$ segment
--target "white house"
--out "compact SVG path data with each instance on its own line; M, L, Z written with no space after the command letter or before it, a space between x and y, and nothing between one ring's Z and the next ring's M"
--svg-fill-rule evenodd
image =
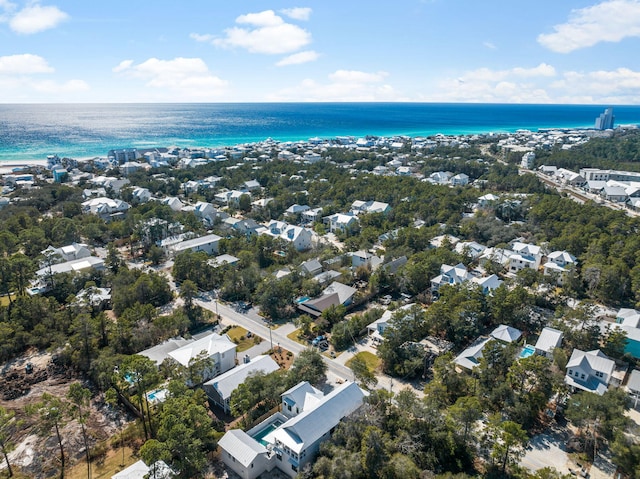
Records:
M70 261L88 257L91 256L91 252L86 244L74 243L70 245L65 246L58 248L54 248L53 246L49 246L48 248L41 252L42 255L47 256L51 255L58 256L65 261Z
M184 206L184 205L180 199L176 197L168 197L161 200L161 204L169 206L173 211L181 211Z
M563 332L550 327L545 327L542 331L535 345L535 349L537 354L545 356L549 358L553 358L553 350L561 345L563 338Z
M215 333L212 333L200 339L185 345L168 353L169 356L185 367L188 367L191 361L204 353L207 357L213 361L213 368L205 372L205 381L226 372L235 366L236 354L236 344L231 341L227 335L222 336Z
M218 215L217 209L210 203L201 201L196 203L194 207L193 211L196 217L202 221L204 225L209 227L213 226L215 222Z
M395 310L389 310L385 311L381 317L367 326L368 336L375 342L381 342L385 339L383 338L384 332L388 326L391 319L395 315L402 311L406 312L412 309L415 305L415 302L410 304L404 305L402 307Z
M168 248L170 254L175 255L179 254L185 251L189 251L194 252L203 251L210 255L218 253L218 247L221 237L214 234L208 235L172 244Z
M566 251L555 251L548 254L547 257L549 261L554 263L563 268L571 265L575 265L577 262L577 258L570 253Z
M566 366L565 383L572 388L595 393L601 395L605 393L608 387L615 369L615 362L599 350L585 352L575 348Z
M108 220L124 215L129 208L129 204L118 199L113 199L106 197L99 197L97 198L93 198L86 201L81 204L83 213L87 213L96 215L107 221Z
M478 285L481 289L483 294L486 295L491 293L500 286L503 282L497 275L493 274L485 277L475 277L471 278L471 282Z
M151 192L147 188L139 187L135 187L132 192L132 197L134 201L140 204L148 202L151 198Z
M478 206L479 207L483 208L488 206L500 200L500 197L496 195L490 193L479 197L477 202Z
M310 249L312 246L312 240L313 234L309 229L298 226L291 225L285 222L273 220L268 223L267 228L262 233L281 239L292 244L297 251L304 251Z
M246 433L236 430L229 430L219 442L222 461L244 479L255 479L261 474L276 467L293 479L297 477L300 470L314 459L322 442L330 438L331 433L342 420L361 406L364 398L364 393L354 382L345 382L326 395L306 383L302 383L282 394L283 412L277 413Z
M437 292L442 285L454 285L461 284L472 278L467 269L461 262L458 265L452 266L444 264L441 266L439 275L431 279L431 292Z
M358 218L352 214L337 213L323 218L323 223L329 227L330 232L337 232L335 231L346 232L351 231L356 228L359 223Z
M464 186L468 184L469 182L469 176L463 173L459 173L450 178L449 182L450 182L451 186Z
M470 258L475 259L481 255L486 249L486 247L474 241L467 241L463 242L458 242L455 246L454 251L460 254L469 256Z
M474 343L459 354L454 360L457 365L467 370L471 370L478 366L482 357L483 350L488 343L494 339L490 337L479 337Z
M533 260L533 265L528 265L523 267L529 267L534 269L538 269L541 263L543 255L541 247L536 245L514 241L512 244L512 249L515 253L520 255L528 260L532 258Z
M203 384L203 388L212 402L222 408L226 413L230 413L230 401L231 393L251 375L260 372L267 374L278 370L279 366L269 355L259 355L249 362L241 364L226 372Z
M517 341L522 335L521 331L516 328L510 326L504 325L498 325L490 334L491 337L500 341L504 343L509 343Z
M380 213L387 214L391 209L389 204L382 202L370 200L371 201L367 201L355 200L351 206L351 210L355 212L370 213Z
M139 460L130 466L111 476L111 479L170 479L175 477L175 473L171 469L164 461L158 461L151 466L147 466L143 460Z

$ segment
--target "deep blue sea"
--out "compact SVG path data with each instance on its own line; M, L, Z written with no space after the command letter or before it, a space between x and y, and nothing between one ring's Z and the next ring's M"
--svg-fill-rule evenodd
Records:
M394 135L426 136L437 134L467 134L491 132L512 132L518 129L593 127L596 116L603 112L606 105L439 104L431 103L302 103L242 104L0 104L0 161L21 161L45 159L49 154L79 158L106 155L109 149L134 147L197 146L204 147L221 146L260 141L269 138L285 141L308 139L312 137L333 138L337 136ZM613 106L617 124L640 124L640 106Z

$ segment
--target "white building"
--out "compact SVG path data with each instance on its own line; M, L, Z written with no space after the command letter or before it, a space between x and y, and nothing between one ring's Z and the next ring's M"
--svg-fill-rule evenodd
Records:
M249 362L243 363L228 371L203 384L203 388L212 402L222 408L226 413L230 413L230 400L232 392L252 374L259 372L268 374L278 370L279 366L269 355L261 355L254 358Z
M175 256L185 251L198 252L203 251L210 255L217 254L219 242L221 240L220 236L213 234L208 235L172 244L168 247L169 253Z
M615 362L599 350L584 352L575 348L566 366L565 383L572 388L591 392L602 396L607 390L613 374L615 370Z
M535 345L535 349L537 354L546 356L551 359L553 356L553 350L561 345L563 338L563 332L550 327L545 327L542 331Z
M188 367L191 361L203 354L213 362L213 368L205 372L205 381L226 372L235 366L236 354L236 344L231 341L227 335L222 336L215 333L211 333L203 338L189 343L175 350L168 352L168 355L184 367Z

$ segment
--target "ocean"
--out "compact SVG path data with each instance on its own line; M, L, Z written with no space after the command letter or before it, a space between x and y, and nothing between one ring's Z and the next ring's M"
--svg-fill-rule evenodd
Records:
M258 104L243 103L235 104L0 104L0 161L19 162L44 159L51 154L76 158L105 156L110 149L177 146L184 147L213 147L255 142L270 138L283 141L306 140L313 137L332 138L339 136L382 136L405 135L413 136L511 132L521 129L537 130L541 128L576 128L593 127L596 116L603 112L606 105L447 104L439 103L288 103ZM640 106L613 106L616 124L640 124Z

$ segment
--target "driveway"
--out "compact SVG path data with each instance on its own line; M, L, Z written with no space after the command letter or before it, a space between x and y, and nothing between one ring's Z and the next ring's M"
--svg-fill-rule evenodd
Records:
M521 460L520 465L533 472L545 467L552 467L562 474L570 474L569 467L576 469L576 467L570 460L565 448L568 438L568 432L565 430L556 430L546 433L540 434L533 437L530 441L525 455Z

